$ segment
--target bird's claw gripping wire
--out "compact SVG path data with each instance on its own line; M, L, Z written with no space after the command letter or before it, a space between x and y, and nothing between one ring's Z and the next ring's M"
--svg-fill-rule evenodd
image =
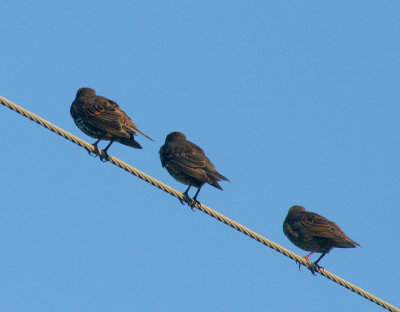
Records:
M299 270L301 273L301 267L302 263L296 260L296 264L298 264Z
M102 162L107 162L109 160L109 156L106 150L99 150L99 147L98 149L97 144L93 144L94 150L95 151L92 151L88 150L88 154L91 156L95 157L99 157Z
M93 144L94 150L95 151L92 151L88 150L88 153L90 156L97 157L100 155L100 152L97 146L98 145Z
M185 205L185 201L183 200L179 197L178 198L179 200L182 205Z
M305 265L311 272L314 276L317 274L314 274L320 270L323 270L324 268L320 266L316 263L315 262L313 263L310 262L306 265ZM301 271L301 267L302 263L296 260L296 264L298 264L299 268L300 273Z
M194 211L195 207L196 204L200 204L200 202L198 200L194 199L190 199L191 201L192 202L188 205L191 207L192 211Z
M103 162L107 162L109 160L109 156L107 152L103 150L102 149L102 154L100 155L99 153L100 160Z
M186 190L183 194L183 198L184 197L182 200L179 196L178 198L182 205L186 205L184 204L187 203L191 201L190 196L189 198L188 194Z
M185 192L183 193L184 199L178 198L180 201L182 205L188 204L191 208L193 211L194 209L194 207L196 203L200 203L196 200L194 200L190 198L187 192Z
M314 274L320 270L324 270L324 268L315 263L311 263L308 267L308 268L314 276L317 274Z
M196 204L200 204L200 202L195 199L190 198L187 192L184 192L183 194L184 198L182 199L178 197L179 200L182 205L188 204L191 208L193 212Z

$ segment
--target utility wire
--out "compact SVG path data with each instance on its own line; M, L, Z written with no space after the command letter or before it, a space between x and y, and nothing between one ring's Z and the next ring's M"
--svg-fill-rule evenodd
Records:
M262 236L246 227L223 215L207 206L196 202L195 207L203 212L216 219L263 244L300 263L308 268L306 260L302 257L294 253L272 241ZM61 136L82 147L89 152L95 152L93 145L75 136L61 128L49 122L35 114L12 102L0 96L0 103L7 107L24 116ZM316 272L335 282L344 287L373 302L389 311L396 312L400 312L400 309L379 298L355 285L328 271L317 267ZM109 155L108 161L134 175L160 189L169 194L190 204L187 199L183 194L160 181L152 177L122 161L113 156ZM100 149L100 154L105 155Z

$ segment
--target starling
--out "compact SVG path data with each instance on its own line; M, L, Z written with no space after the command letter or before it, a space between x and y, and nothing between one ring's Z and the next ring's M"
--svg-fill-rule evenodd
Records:
M102 140L111 141L103 151L107 155L107 150L115 140L125 145L140 149L142 149L141 145L133 138L137 132L152 141L154 140L141 132L131 119L119 106L116 102L101 96L97 96L94 89L89 88L80 88L77 92L76 97L71 106L70 111L72 118L79 129L89 136L98 139L93 145L98 155L98 149L97 144ZM100 157L101 161L104 158Z
M192 204L191 203L192 210L194 205L197 201L197 197L203 185L207 183L221 190L223 190L217 181L224 180L230 182L229 179L218 173L214 166L206 156L203 150L195 144L186 140L186 136L182 133L178 132L173 132L168 134L165 140L165 144L161 147L159 152L162 166L166 168L170 175L178 181L189 186L183 194L189 199L188 192L191 186L197 187L198 189L195 195L191 200Z
M298 247L311 253L304 257L306 260L313 275L316 267L320 268L317 263L334 247L341 248L353 248L361 245L347 237L337 224L329 220L322 216L312 212L307 212L304 207L296 205L290 208L283 225L283 231L290 241ZM310 263L309 258L314 252L323 253L313 264Z

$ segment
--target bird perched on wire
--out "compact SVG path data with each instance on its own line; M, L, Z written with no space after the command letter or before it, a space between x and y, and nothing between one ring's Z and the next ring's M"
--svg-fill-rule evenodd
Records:
M141 145L133 137L138 133L152 141L152 139L140 131L130 118L119 106L116 102L104 97L96 95L95 90L90 88L80 88L77 92L76 97L71 106L70 112L73 119L78 128L91 137L98 139L93 145L96 149L96 153L100 154L97 145L101 140L106 140L110 142L103 151L108 159L107 151L114 141L116 141L128 146L135 148L142 149ZM102 155L99 159L103 160Z
M283 224L283 231L290 241L298 247L311 253L304 257L306 260L313 275L317 268L320 268L317 263L333 248L353 248L361 245L347 237L337 224L329 220L322 216L312 212L307 212L303 206L291 206ZM322 253L322 254L313 264L309 261L309 257L315 252Z
M218 173L214 166L206 156L203 150L195 144L187 140L185 135L180 132L173 132L168 134L165 140L165 144L161 147L159 152L162 166L166 168L170 175L180 182L189 186L183 194L191 201L191 203L192 210L194 205L197 201L197 197L203 185L207 183L221 190L223 188L219 185L218 181L222 180L230 182L229 179ZM198 189L194 197L190 200L188 193L191 186L197 187Z

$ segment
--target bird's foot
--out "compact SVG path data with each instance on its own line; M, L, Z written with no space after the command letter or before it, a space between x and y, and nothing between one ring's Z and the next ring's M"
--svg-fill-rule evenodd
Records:
M314 276L317 274L314 274L320 270L324 270L324 268L315 263L311 263L308 267L308 268Z
M308 254L307 256L303 257L302 258L306 260L306 264L304 264L301 262L296 260L296 264L297 263L299 267L299 271L301 271L301 266L302 264L306 266L312 271L313 270L309 268L314 264L310 262L309 257L310 257L312 253Z
M197 199L191 199L191 201L190 206L193 212L196 204L200 204L199 200L198 202Z
M95 150L92 152L93 151L88 151L88 153L90 156L97 157L100 155L100 152L97 146L98 145L93 145L93 146Z
M185 205L185 203L189 203L191 202L191 198L189 197L187 192L184 192L183 194L184 198L182 199L178 197L178 198L182 205Z
M99 153L100 160L103 162L107 162L109 160L109 156L107 152L103 150L102 149L101 154Z
M298 264L299 268L300 273L301 271L301 265L302 263L296 260L296 264Z

